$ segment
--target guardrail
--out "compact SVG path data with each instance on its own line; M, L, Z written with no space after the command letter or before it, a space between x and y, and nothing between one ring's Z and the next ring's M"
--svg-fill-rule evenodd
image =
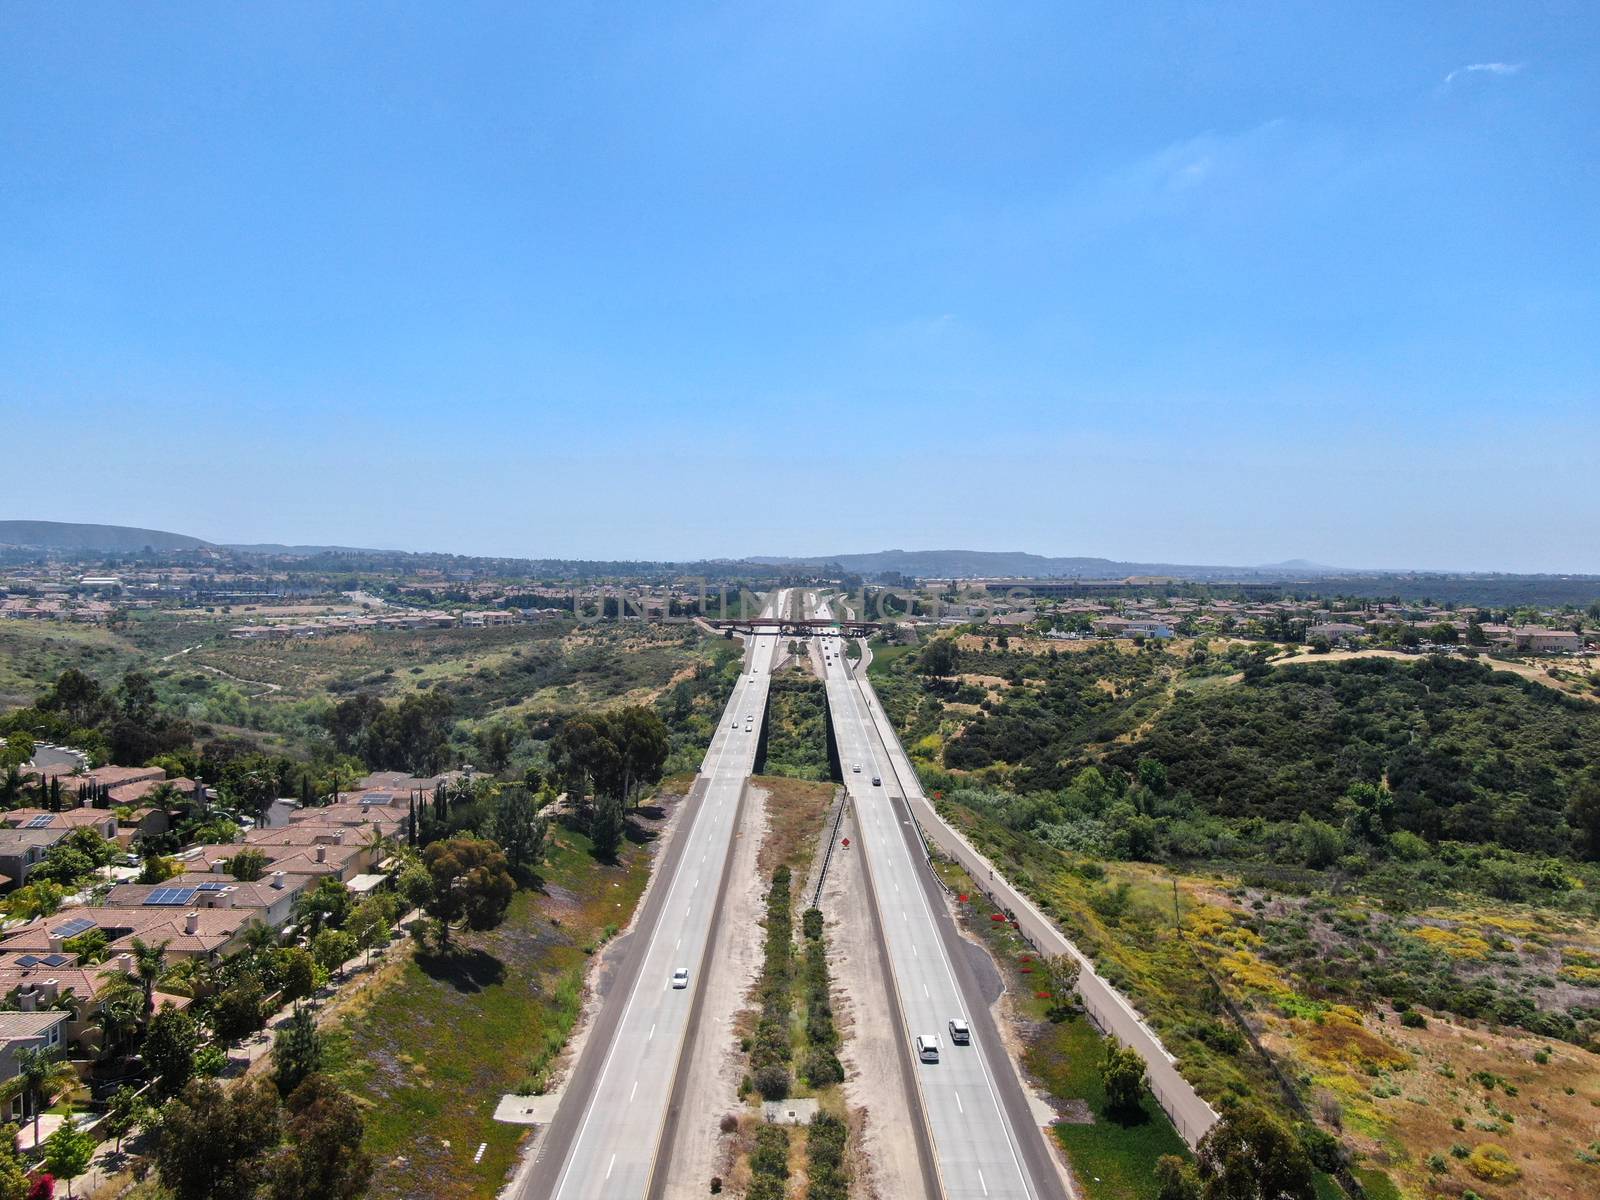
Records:
M839 837L839 832L849 801L848 792L841 788L842 793L819 871L813 898L812 907L820 907L820 898L831 858Z
M892 742L889 767L901 784L906 806L925 851L931 855L928 834L941 851L963 868L980 891L1006 913L1019 933L1038 954L1070 956L1079 967L1078 991L1086 1011L1102 1030L1136 1051L1146 1063L1148 1087L1187 1143L1194 1148L1220 1116L1178 1071L1175 1059L1129 1001L1097 973L1092 962L1018 889L958 831L947 824L921 792L920 784L897 734L871 687L858 682L870 713L887 745ZM912 775L908 783L895 763L896 751Z

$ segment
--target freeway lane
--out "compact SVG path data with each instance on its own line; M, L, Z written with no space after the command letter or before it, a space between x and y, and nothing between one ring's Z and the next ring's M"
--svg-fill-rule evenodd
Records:
M771 668L781 649L775 634L748 638L745 669L724 711L702 767L698 799L691 798L642 912L625 975L613 990L568 1084L519 1200L633 1200L645 1196L653 1173L670 1095L706 955L714 909L728 861L745 781L753 767L765 712ZM691 972L688 988L672 989L671 974L682 966ZM781 613L789 593L780 590L769 598L767 609Z
M863 852L867 855L873 895L886 934L893 977L909 1040L919 1035L935 1035L940 1041L939 1061L911 1063L936 1156L941 1190L952 1200L1054 1200L1065 1192L989 1014L961 955L960 940L910 826L885 746L880 740L859 684L843 660L843 643L838 637L823 638L829 704L846 785L856 806ZM971 1025L972 1045L958 1047L951 1042L947 1022L959 1016Z

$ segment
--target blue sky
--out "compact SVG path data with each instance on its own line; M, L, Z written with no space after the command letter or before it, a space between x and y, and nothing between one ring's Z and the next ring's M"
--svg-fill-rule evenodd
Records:
M1302 556L1333 564L1600 571L1600 10L1589 4L1059 4L54 6L18 3L0 7L0 401L12 451L0 479L0 516L129 523L212 537L538 555L663 557L964 547L1186 562L1255 563Z

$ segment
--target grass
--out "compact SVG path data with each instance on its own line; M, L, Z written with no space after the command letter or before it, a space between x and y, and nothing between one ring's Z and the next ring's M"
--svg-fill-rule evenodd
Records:
M1059 1122L1053 1127L1087 1200L1154 1200L1157 1191L1152 1167L1161 1155L1189 1156L1189 1150L1158 1103L1146 1091L1137 1114L1115 1115L1108 1113L1101 1072L1107 1041L1083 1014L1052 1021L1055 998L1041 996L1034 954L1007 924L990 920L997 910L977 892L964 872L952 863L940 862L939 871L949 885L969 898L962 910L964 924L986 943L1003 974L1024 1047L1024 1067L1054 1099L1090 1119L1090 1123Z
M97 626L58 621L0 620L0 706L27 705L67 668L77 668L107 686L113 686L125 671L138 664L141 656L137 648L121 635Z
M886 674L895 663L917 651L918 647L910 645L882 645L874 644L872 648L873 658L868 668L868 678L876 682L880 676Z
M554 832L541 891L519 892L499 929L458 935L452 956L416 953L388 983L360 995L331 1030L339 1076L367 1104L367 1146L379 1164L369 1194L374 1197L493 1197L513 1164L524 1129L494 1122L492 1114L501 1094L542 1085L578 1014L587 951L629 920L648 876L649 851L629 842L617 867L596 864L583 835L562 828ZM487 1144L481 1161L472 1162L480 1142Z
M1105 1095L1099 1072L1106 1042L1084 1016L1046 1025L1030 1045L1025 1059L1029 1070L1044 1082L1053 1097L1084 1100L1095 1120L1090 1124L1058 1123L1053 1130L1065 1150L1084 1195L1091 1200L1155 1200L1154 1162L1162 1155L1188 1156L1188 1149L1154 1099L1145 1095L1139 1113L1130 1117L1112 1117L1105 1114Z

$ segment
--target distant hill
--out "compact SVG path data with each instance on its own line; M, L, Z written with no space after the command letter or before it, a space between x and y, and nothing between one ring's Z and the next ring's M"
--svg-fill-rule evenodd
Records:
M297 556L344 555L360 554L365 555L410 553L403 551L391 551L365 548L325 545L290 545L273 543L247 544L225 543L222 548L244 554L286 555Z
M136 554L148 550L160 552L206 548L211 544L199 538L169 532L122 526L43 521L0 521L0 546L71 552L98 552Z
M909 577L938 578L1069 578L1116 579L1131 576L1167 576L1186 579L1233 579L1260 575L1264 570L1280 575L1289 565L1272 568L1214 566L1122 561L1096 557L1048 557L1025 552L997 552L962 550L888 551L800 558L754 557L748 560L769 565L790 565L816 568L832 563L866 577L894 571Z

